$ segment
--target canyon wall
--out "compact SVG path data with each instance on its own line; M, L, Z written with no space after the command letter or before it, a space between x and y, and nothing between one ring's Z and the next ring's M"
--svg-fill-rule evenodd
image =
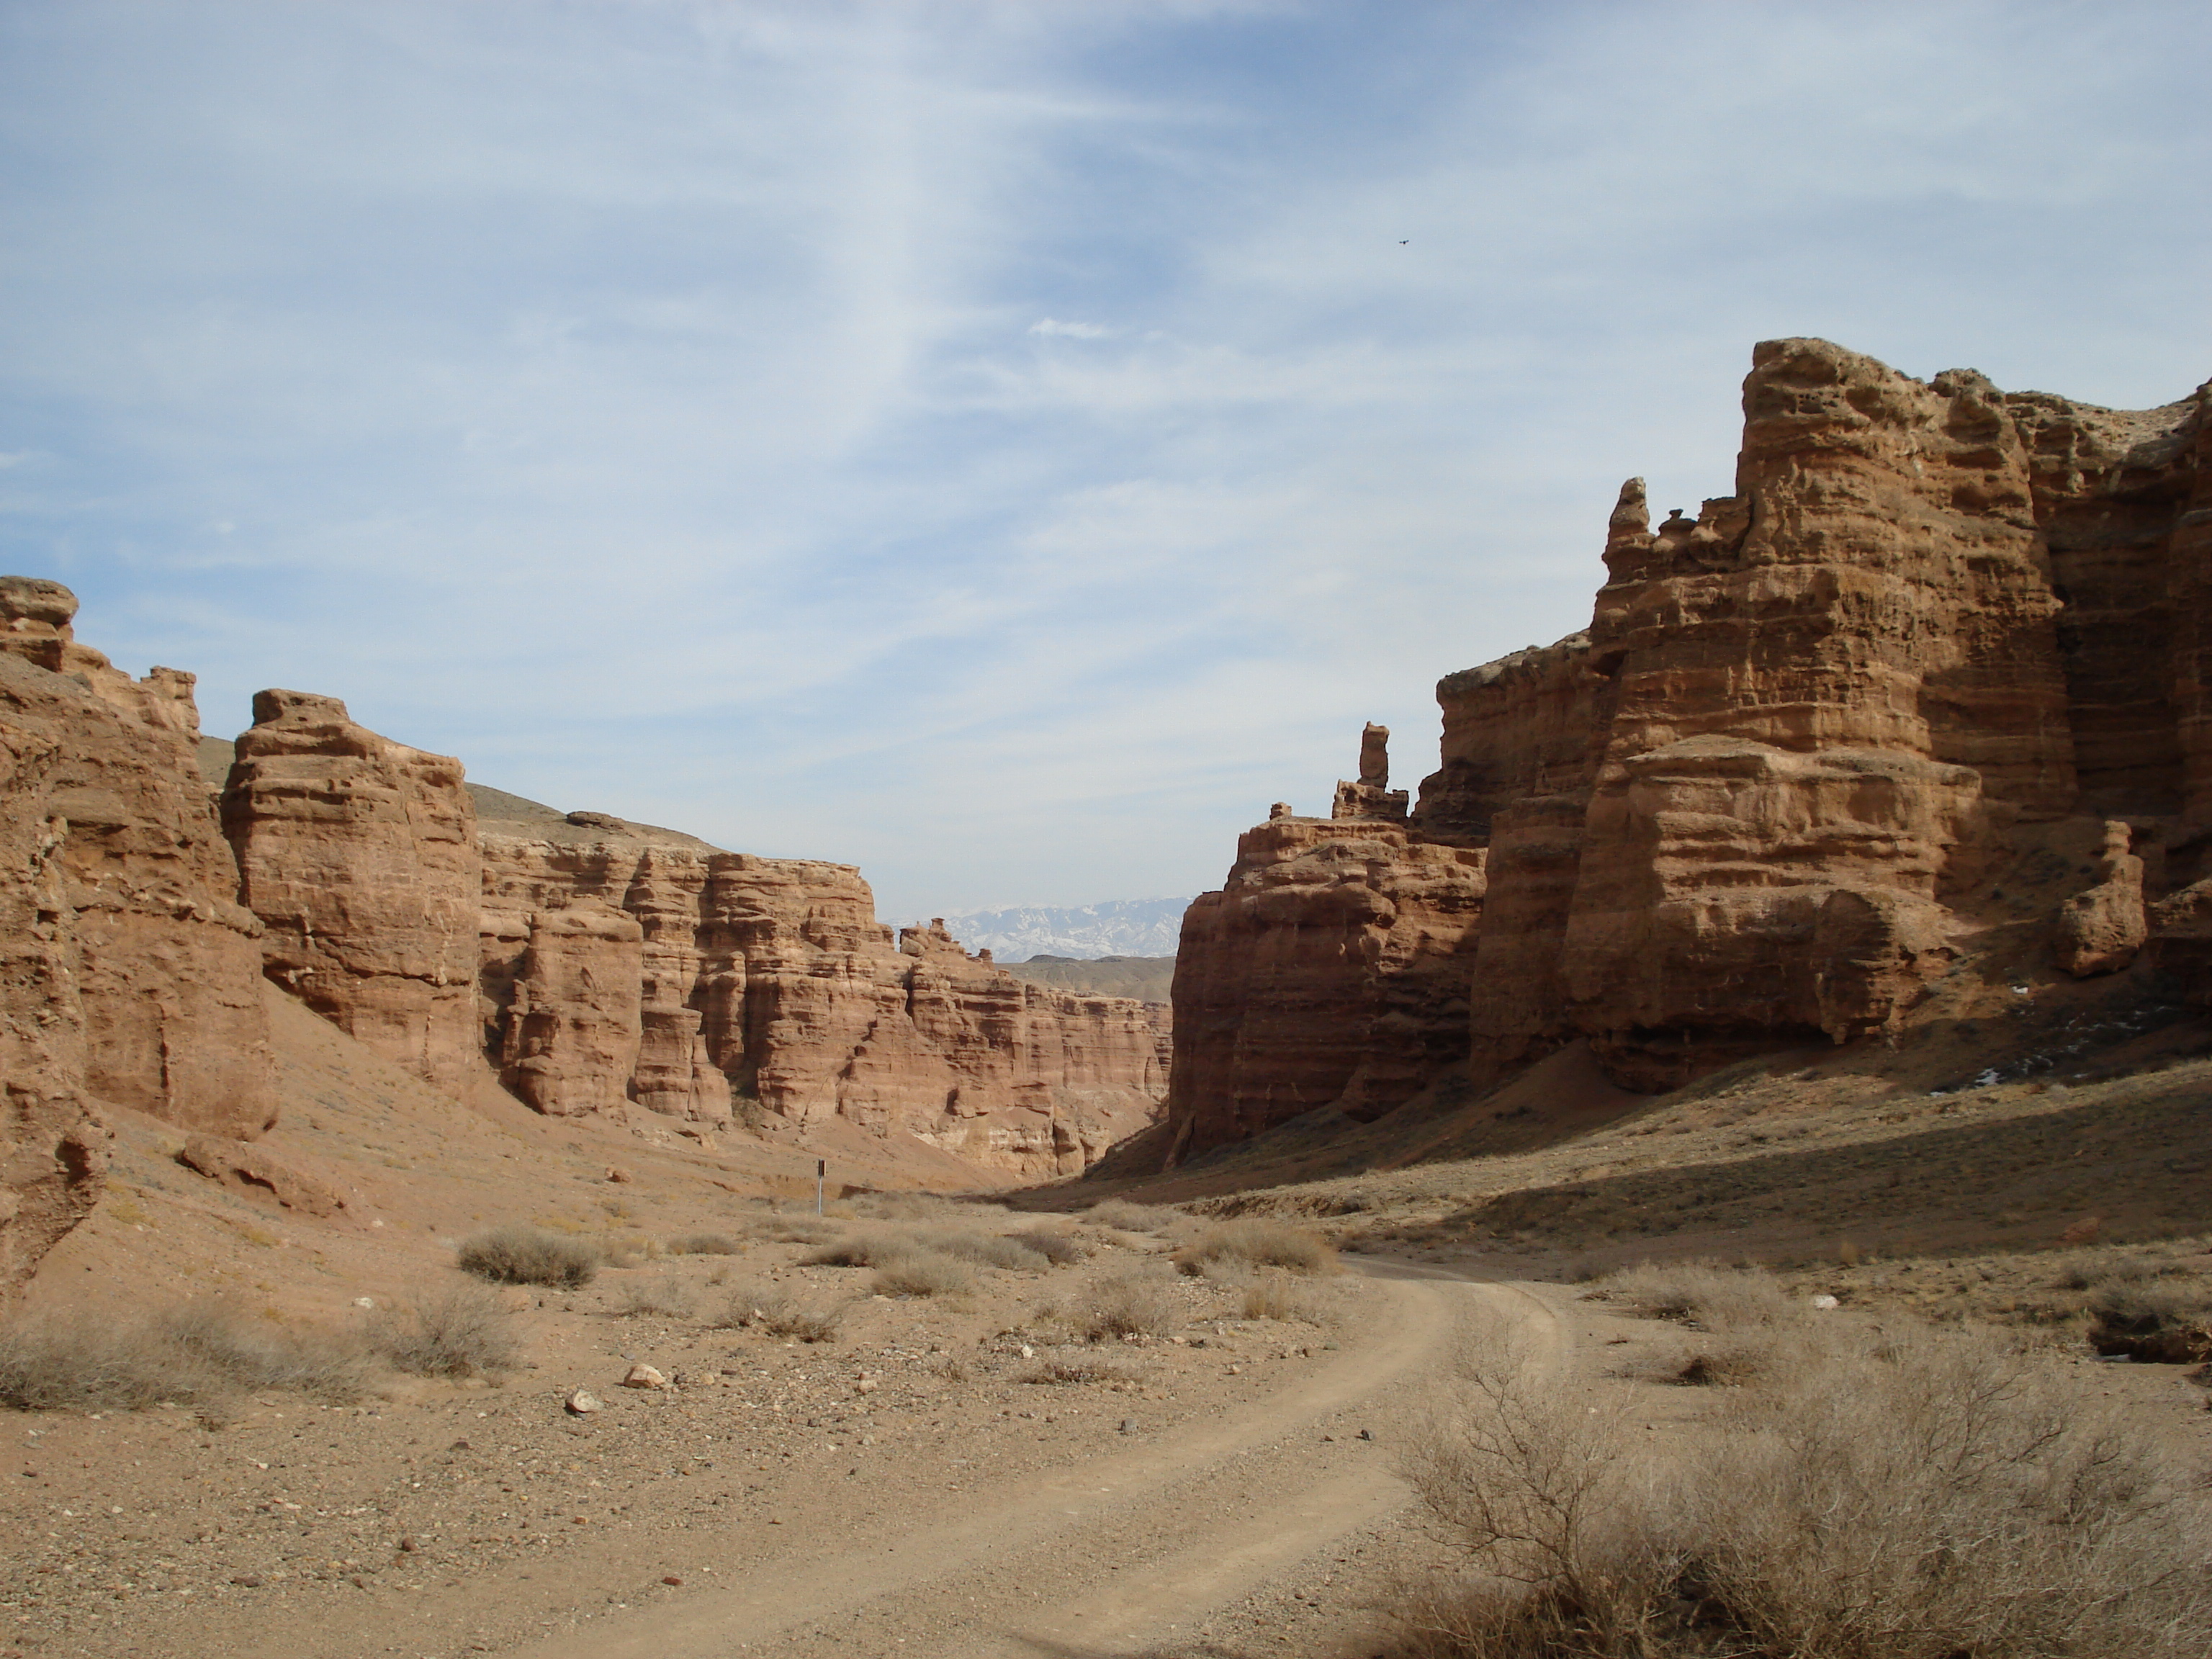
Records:
M2004 394L1970 370L1919 381L1823 341L1761 343L1744 388L1745 432L1733 493L1652 526L1640 480L1625 485L1608 523L1603 582L1587 630L1440 681L1441 759L1401 827L1369 834L1358 891L1382 895L1447 848L1480 860L1481 883L1460 927L1437 930L1389 973L1357 973L1351 884L1276 874L1344 832L1347 814L1392 817L1372 787L1340 784L1334 820L1279 817L1245 836L1226 887L1194 904L1179 959L1172 1117L1180 1156L1248 1134L1319 1105L1373 1110L1364 1066L1388 1066L1399 1098L1463 1055L1478 1085L1577 1038L1625 1087L1666 1089L1744 1054L1817 1038L1842 1042L1893 1030L1950 962L1996 860L2063 820L2106 848L2086 886L2050 918L2055 964L2075 975L2121 970L2145 945L2200 1000L2212 1000L2212 452L2211 389L2154 411L2107 411L2042 393ZM1463 1042L1409 1043L1389 988L1410 974L1463 984L1468 1005Z
M197 765L198 718L189 676L161 667L134 681L74 638L75 596L57 583L0 577L0 1296L18 1288L47 1249L87 1214L100 1192L106 1160L98 1102L144 1112L190 1130L250 1139L274 1121L276 1094L265 1010L259 1000L260 926L236 901L236 877Z

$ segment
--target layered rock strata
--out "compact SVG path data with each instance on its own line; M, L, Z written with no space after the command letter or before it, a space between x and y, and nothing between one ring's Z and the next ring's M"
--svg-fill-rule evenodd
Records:
M882 1133L909 1133L986 1166L1035 1174L1075 1173L1157 1115L1166 1083L1154 1018L1145 1004L1024 985L933 929L907 930L897 943L875 919L872 893L852 866L721 852L694 839L590 813L486 823L479 1012L489 1044L507 1058L510 1083L541 1109L621 1111L629 1104L707 1127L727 1122L740 1106L802 1125L835 1115ZM633 994L616 1011L623 973ZM588 906L589 926L567 920Z
M235 900L236 876L196 766L197 720L190 676L161 667L134 681L73 637L76 598L58 583L0 577L0 1295L19 1287L46 1249L91 1210L104 1181L106 1135L94 1101L138 1109L191 1130L255 1137L273 1121L276 1103L265 1008L259 1004L259 925Z
M1471 983L1467 1054L1481 1082L1570 1041L1586 1038L1616 1083L1668 1087L1745 1052L1814 1037L1844 1042L1893 1029L1951 961L1995 860L2039 826L2087 815L2112 823L2093 884L2051 919L2057 963L2074 975L2120 970L2142 946L2212 988L2212 649L2211 388L2154 411L2108 411L2040 393L2005 394L1969 370L1919 381L1820 340L1764 343L1744 386L1745 433L1734 492L1653 526L1640 480L1625 485L1608 526L1603 585L1587 630L1442 680L1443 750L1395 849L1362 878L1378 891L1440 847L1484 855L1480 918L1435 955ZM1243 963L1311 950L1327 927L1310 904L1286 904L1226 953L1222 918L1261 880L1268 856L1248 835L1227 888L1195 905L1177 969L1177 1048L1170 1113L1188 1151L1351 1097L1346 1054L1317 1059L1272 1102L1238 1082L1279 1024L1304 1033L1378 1020L1380 981L1354 986L1324 1015L1310 988L1255 979ZM1339 811L1376 811L1364 782L1339 787Z
M254 726L240 736L220 811L236 861L241 899L264 925L264 969L269 977L358 1040L437 1086L459 1091L478 1060L475 1005L480 874L472 807L459 761L405 747L354 723L338 699L271 689L254 696Z

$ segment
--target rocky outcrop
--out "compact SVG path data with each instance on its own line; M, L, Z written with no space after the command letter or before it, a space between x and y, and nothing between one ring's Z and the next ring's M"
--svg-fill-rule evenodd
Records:
M436 1085L458 1091L479 1061L475 1005L480 874L472 807L459 761L399 745L353 722L339 700L273 689L256 694L253 726L240 736L220 811L236 860L241 898L264 926L264 969L270 978L365 1044Z
M1369 1119L1403 1102L1468 1049L1468 993L1486 885L1486 851L1423 841L1395 820L1385 769L1369 763L1362 788L1340 784L1334 819L1277 817L1244 834L1225 889L1200 896L1186 912L1173 988L1175 1047L1170 1094L1176 1118L1175 1155L1241 1138L1325 1104ZM1391 816L1355 816L1367 807Z
M1587 630L1440 681L1442 763L1364 886L1379 892L1425 852L1444 847L1486 854L1479 920L1435 952L1471 983L1468 1054L1478 1083L1582 1037L1620 1085L1662 1089L1756 1048L1891 1031L1954 958L1996 856L2036 826L2091 813L2113 825L2097 882L2052 918L2055 950L2069 973L2118 971L2143 946L2184 975L2212 974L2212 902L2146 896L2145 842L2170 886L2212 878L2212 388L2155 411L2106 411L2040 393L2005 394L1969 370L1922 382L1820 340L1764 343L1744 386L1745 434L1733 493L1653 526L1639 479L1625 485L1607 526L1602 585ZM1269 878L1253 831L1224 890L1195 904L1177 969L1177 1048L1170 1114L1188 1151L1347 1098L1358 1061L1404 1049L1392 1033L1363 1045L1341 1035L1373 1018L1370 992L1252 975L1245 963L1322 957L1311 907L1285 904L1268 921L1241 898ZM1250 1036L1282 1021L1320 1052L1268 1095L1237 1082ZM1377 812L1364 782L1339 787L1339 811ZM1227 951L1230 914L1243 915L1242 943Z
M1155 1021L1145 1004L1026 986L934 929L908 930L897 943L875 917L872 891L852 866L721 852L692 838L595 814L485 822L480 1018L516 1089L542 1109L623 1111L630 1106L707 1126L757 1111L801 1127L836 1116L884 1134L910 1134L989 1167L1042 1175L1075 1173L1158 1115L1165 1083ZM608 1018L606 987L623 951L635 953L630 1000L619 1020ZM539 943L549 927L568 927L565 976L551 972ZM586 927L560 921L580 911L598 918ZM629 927L619 941L606 918L617 915Z
M249 1138L268 1127L276 1109L266 1011L259 1005L258 922L235 902L235 874L196 766L197 717L190 676L161 668L134 681L72 636L76 598L58 584L24 578L0 578L0 1295L19 1287L46 1250L88 1213L100 1193L107 1155L95 1100L143 1111L188 1129Z

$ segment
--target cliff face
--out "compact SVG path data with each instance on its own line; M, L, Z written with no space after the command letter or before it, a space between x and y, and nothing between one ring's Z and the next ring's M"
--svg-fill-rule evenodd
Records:
M988 1166L1035 1175L1073 1174L1157 1115L1165 1085L1157 1034L1145 1004L1026 987L934 929L908 930L897 945L874 917L872 894L851 866L725 853L684 837L592 813L561 820L489 823L485 830L481 1015L492 1045L507 1056L509 1083L541 1109L620 1111L625 1103L706 1125L728 1122L738 1101L801 1125L834 1115L883 1133L908 1133ZM568 927L564 970L555 975L545 939L550 927ZM618 982L636 990L623 1013L610 1009Z
M241 898L264 924L267 975L367 1045L440 1087L459 1090L477 1054L472 988L476 972L479 868L472 809L458 761L404 747L352 722L343 702L294 691L264 690L253 699L254 726L240 736L220 811L235 857Z
M0 1295L19 1287L43 1254L97 1202L106 1161L94 1098L146 1112L186 1128L238 1137L259 1135L273 1120L276 1099L265 1010L260 1005L258 924L234 902L236 879L198 769L191 677L161 668L135 682L72 637L76 598L56 583L0 578Z
M2106 844L2093 884L2051 919L2057 963L2078 975L2124 969L2144 943L2212 995L2212 702L2207 703L2212 444L2207 393L2149 412L2106 411L2039 393L2007 395L1964 370L1923 383L1821 341L1762 343L1744 387L1745 434L1734 493L1652 527L1640 480L1625 486L1607 529L1605 581L1586 631L1441 681L1442 757L1392 851L1364 879L1379 891L1439 847L1485 854L1485 890L1468 936L1435 944L1427 972L1466 971L1471 988L1468 1054L1479 1082L1582 1036L1619 1084L1667 1088L1745 1052L1820 1035L1840 1042L1893 1027L1954 957L1961 898L2034 826L2086 816ZM1249 918L1234 960L1218 921L1259 874L1249 836L1226 890L1200 901L1177 966L1176 1144L1200 1149L1330 1101L1358 1105L1348 1080L1395 1038L1323 1039L1298 1091L1260 1096L1236 1083L1239 1048L1277 1022L1339 1034L1376 1018L1371 990L1255 978L1241 964L1308 950L1316 923L1310 908Z

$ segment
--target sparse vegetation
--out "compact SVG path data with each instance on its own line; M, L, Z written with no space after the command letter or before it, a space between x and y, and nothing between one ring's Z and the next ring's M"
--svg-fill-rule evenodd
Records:
M743 1247L738 1241L725 1234L702 1232L682 1236L670 1241L665 1248L669 1254L678 1255L732 1255L740 1253Z
M1695 1261L1660 1265L1643 1263L1599 1279L1591 1293L1644 1317L1685 1322L1707 1331L1728 1331L1784 1323L1799 1316L1800 1309L1772 1278L1762 1273Z
M1329 1316L1327 1306L1314 1289L1284 1273L1279 1272L1258 1274L1243 1288L1239 1306L1241 1318L1325 1324Z
M1431 1512L1467 1549L1480 1577L1416 1596L1402 1611L1401 1655L1478 1659L1691 1659L1692 1656L1836 1656L1842 1659L2201 1655L2212 1642L2212 1498L2160 1482L2159 1459L2052 1361L1983 1333L1919 1326L1886 1334L1844 1322L1808 1328L1792 1360L1751 1379L1702 1422L1655 1443L1615 1412L1596 1411L1537 1376L1502 1343L1468 1367L1464 1404L1419 1437L1404 1467Z
M363 1391L374 1369L374 1352L360 1333L283 1327L218 1302L193 1302L163 1314L117 1322L26 1321L0 1330L0 1406L19 1410L129 1410L167 1401L206 1401L246 1389L289 1389L332 1401L353 1400Z
M1009 1235L1010 1241L1041 1256L1051 1266L1068 1266L1087 1259L1091 1252L1079 1241L1065 1234L1032 1229Z
M927 1249L981 1265L1016 1271L1042 1272L1050 1267L1050 1259L1023 1241L1002 1236L976 1232L934 1230L920 1234L916 1242Z
M1056 1358L1042 1361L1018 1379L1024 1384L1082 1384L1133 1381L1133 1375L1127 1368L1103 1361L1085 1358L1070 1359Z
M590 1284L602 1265L601 1253L587 1242L530 1225L507 1225L489 1230L463 1242L457 1256L461 1269L495 1283L575 1288Z
M1173 1334L1183 1323L1183 1308L1170 1280L1156 1273L1126 1273L1100 1279L1087 1288L1073 1304L1055 1316L1085 1340L1095 1341L1134 1335L1164 1337Z
M2110 1279L2095 1291L2090 1304L2089 1341L2097 1352L2149 1363L2195 1364L2212 1358L2212 1292L2201 1282L2175 1282L2147 1277Z
M845 1310L842 1304L805 1300L776 1285L762 1282L738 1285L732 1291L726 1312L717 1322L726 1328L750 1328L811 1344L834 1341Z
M1182 1273L1198 1276L1218 1266L1231 1268L1274 1267L1301 1274L1321 1274L1336 1270L1335 1253L1324 1238L1310 1230L1266 1219L1242 1219L1210 1226L1191 1242L1175 1250L1171 1258Z
M916 1247L910 1239L885 1231L841 1234L801 1258L801 1265L858 1267L880 1267L895 1257L913 1254Z
M1155 1232L1187 1218L1181 1212L1169 1207L1141 1205L1118 1199L1108 1199L1091 1206L1084 1214L1084 1219L1092 1224L1130 1232L1145 1233Z
M653 1316L685 1321L695 1316L696 1309L690 1293L680 1285L659 1278L624 1285L614 1311L623 1317Z
M914 1249L908 1253L894 1255L883 1261L872 1282L875 1293L890 1296L929 1296L955 1294L969 1289L975 1281L972 1270L961 1261L933 1251Z
M411 1300L392 1310L380 1310L371 1324L371 1337L377 1352L396 1369L413 1374L448 1378L499 1376L514 1370L520 1364L520 1346L512 1315L488 1288L464 1285Z

